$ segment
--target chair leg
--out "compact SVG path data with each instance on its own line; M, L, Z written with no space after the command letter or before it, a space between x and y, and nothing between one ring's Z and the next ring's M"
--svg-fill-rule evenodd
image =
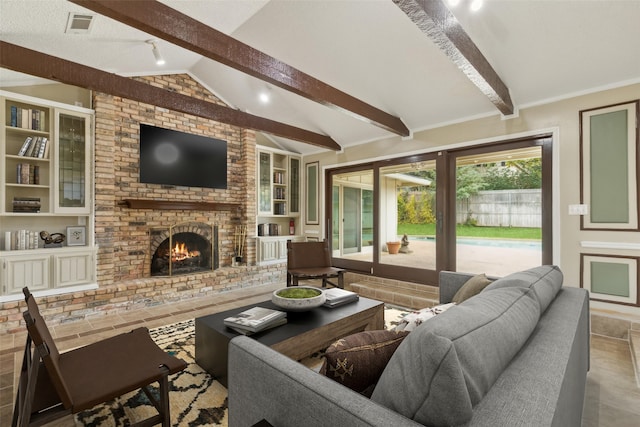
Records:
M31 363L31 341L30 337L27 337L21 370L17 388L11 427L17 427L19 415L25 416L22 412L26 397L28 382L28 368Z
M339 288L344 289L344 276L343 272L339 272L338 275L338 284Z
M171 427L171 420L169 400L168 389L168 377L166 374L159 380L160 392L160 404L162 419L162 427Z

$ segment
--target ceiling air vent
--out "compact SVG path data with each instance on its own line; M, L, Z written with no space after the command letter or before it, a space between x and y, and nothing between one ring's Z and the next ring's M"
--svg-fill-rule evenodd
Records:
M91 29L93 22L94 15L74 13L69 13L67 25L65 32L71 34L87 34Z

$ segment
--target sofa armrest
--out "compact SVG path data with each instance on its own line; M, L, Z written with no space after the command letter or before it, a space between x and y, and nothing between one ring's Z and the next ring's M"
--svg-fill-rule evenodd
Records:
M322 427L329 425L340 426L416 426L420 425L378 404L293 360L286 357L248 337L240 336L230 340L228 373L229 377L228 402L230 427L241 427L250 426L263 419L277 427L297 427L301 426Z

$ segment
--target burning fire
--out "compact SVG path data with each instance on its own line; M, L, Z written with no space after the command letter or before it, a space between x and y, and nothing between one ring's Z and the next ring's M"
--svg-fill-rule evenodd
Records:
M175 246L171 251L171 260L174 262L178 261L182 261L189 258L196 257L200 257L200 251L195 250L190 252L185 243L176 242Z

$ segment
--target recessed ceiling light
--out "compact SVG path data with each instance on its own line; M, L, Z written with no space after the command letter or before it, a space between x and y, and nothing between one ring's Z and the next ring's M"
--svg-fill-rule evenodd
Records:
M483 0L474 0L471 2L470 9L471 11L475 12L479 10L482 6L483 4Z
M263 103L268 103L270 99L269 95L265 92L263 92L259 94L259 100Z

